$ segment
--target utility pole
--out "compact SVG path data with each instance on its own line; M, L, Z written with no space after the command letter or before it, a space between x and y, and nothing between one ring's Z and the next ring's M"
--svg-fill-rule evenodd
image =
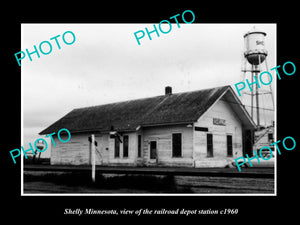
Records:
M95 182L95 176L96 170L95 172L96 166L96 161L95 146L95 136L96 135L92 134L91 135L88 139L90 143L90 148L91 158L92 174L91 172L92 177L92 181Z

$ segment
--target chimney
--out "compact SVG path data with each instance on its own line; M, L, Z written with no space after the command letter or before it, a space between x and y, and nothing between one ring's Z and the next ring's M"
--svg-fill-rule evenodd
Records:
M171 95L172 93L172 87L168 86L166 87L165 88L165 95Z

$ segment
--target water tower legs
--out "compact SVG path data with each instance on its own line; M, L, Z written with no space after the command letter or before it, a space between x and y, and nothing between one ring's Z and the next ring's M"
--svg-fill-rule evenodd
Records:
M259 129L260 124L259 109L259 88L257 84L256 86L256 94L255 92L256 98L256 106L257 122L257 126ZM258 71L259 69L257 65L255 65L254 68L255 70L253 71ZM258 73L256 72L255 73L256 80L260 79L258 77ZM252 106L253 108L253 105Z

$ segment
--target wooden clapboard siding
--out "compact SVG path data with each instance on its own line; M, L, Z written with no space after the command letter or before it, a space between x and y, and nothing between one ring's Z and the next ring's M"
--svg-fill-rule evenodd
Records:
M120 155L119 157L115 157L115 141L112 137L111 139L109 134L101 134L99 138L97 139L97 135L96 137L96 141L97 140L99 139L98 144L98 148L102 156L97 158L101 159L96 161L97 165L111 165L115 166L120 165L132 165L132 166L136 165L137 155L137 133L135 132L131 132L129 133L123 133L123 136L127 135L129 139L128 140L128 157L123 157L123 146L124 142L120 144ZM120 138L123 140L123 137Z
M139 165L164 166L219 166L229 160L242 155L242 135L246 129L252 131L255 127L254 122L242 106L239 100L230 86L219 87L180 93L169 94L146 98L95 106L80 108L73 110L39 133L48 134L55 132L64 127L72 133L71 141L62 144L55 136L56 147L52 143L51 164L91 164L90 144L87 137L93 133L98 144L96 154L96 165L126 165L135 166ZM123 157L123 144L120 142L120 157L116 158L114 154L115 141L108 136L112 127L116 131L129 137L128 157ZM182 157L172 157L172 133L181 133ZM207 134L205 126L213 136L213 157L207 158ZM150 159L150 141L157 141L157 159ZM233 157L227 157L227 134L232 135ZM138 134L142 136L142 156L138 157ZM217 118L219 125L213 124L213 118ZM196 131L194 126L204 127ZM221 126L225 119L225 126Z
M109 147L109 135L107 134L100 134L102 135L97 135L96 134L95 139L98 143L96 154L96 164L99 165L108 165L109 163L109 158L111 149Z
M238 157L242 155L242 127L241 122L236 116L234 112L231 108L229 104L221 99L214 104L193 126L208 127L208 132L198 131L194 131L194 155L196 163L196 166L224 166L228 162L234 158ZM213 157L207 157L207 133L211 133L213 136ZM227 135L232 135L233 155L232 157L227 157ZM213 118L218 118L227 121L225 126L213 124Z
M63 164L82 165L89 164L90 158L89 145L88 138L88 134L72 134L71 138L68 142L64 143L60 142L57 136L53 136L56 145L55 147L52 142L51 146L51 164L55 165L58 164Z
M82 134L73 134L69 142L65 143L60 142L57 137L53 137L56 144L55 148L52 143L51 158L51 164L65 164L80 165L91 164L90 157L90 144L88 140L89 133L84 133ZM128 157L123 157L123 143L120 143L120 157L115 159L114 154L114 139L110 138L108 134L95 134L95 139L99 145L96 148L96 165L127 165L131 164L135 166L137 158L137 133L132 132L130 133L124 133L124 135L128 135L129 139L129 146Z
M123 157L123 143L120 143L120 157L116 158L114 154L115 141L108 134L95 134L95 139L98 143L96 154L96 165L121 166L135 166L139 165L152 166L191 166L202 167L223 166L229 161L242 155L242 128L241 121L238 120L230 106L226 102L221 99L212 106L194 125L200 127L207 127L209 133L213 134L213 157L207 157L207 132L201 131L194 131L193 127L187 125L189 124L179 125L170 125L150 127L143 127L137 132L124 132L123 135L128 135L129 139L129 146L128 157ZM51 164L71 164L75 165L84 164L90 164L90 151L88 139L89 133L74 133L69 142L65 143L60 142L56 136L54 139L57 147L52 146L51 157ZM181 133L182 139L182 157L172 157L172 133ZM157 159L150 159L150 141L157 141ZM232 135L233 157L227 157L227 135ZM142 137L142 157L138 159L138 137L139 133ZM213 124L213 118L218 118L227 121L225 126Z
M193 160L193 142L192 138L193 136L193 132L191 127L185 127L188 125L177 125L175 126L171 126L149 127L143 129L143 152L142 154L145 165L170 166L192 166ZM182 133L182 157L172 157L172 133ZM150 141L157 141L157 159L150 159Z
M108 164L111 165L136 165L137 157L137 133L135 132L132 132L128 133L123 133L123 137L124 135L128 135L128 157L123 157L123 146L124 142L122 143L120 143L120 157L115 157L114 154L115 146L115 142L113 138L109 138L109 136L108 135L109 149L109 155Z

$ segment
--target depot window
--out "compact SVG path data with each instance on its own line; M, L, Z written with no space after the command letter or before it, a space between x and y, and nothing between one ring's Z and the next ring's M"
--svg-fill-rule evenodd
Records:
M172 156L175 157L181 157L182 155L182 134L180 133L173 133L172 136Z

